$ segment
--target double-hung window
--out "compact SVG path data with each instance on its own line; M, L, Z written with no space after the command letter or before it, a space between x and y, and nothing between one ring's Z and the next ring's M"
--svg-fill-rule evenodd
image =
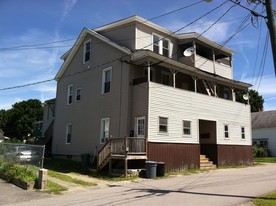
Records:
M70 122L68 125L67 123L66 134L66 144L71 144L72 134L72 125Z
M83 59L83 63L89 62L90 61L91 53L91 40L89 40L85 42L84 45Z
M100 143L104 143L107 142L108 138L109 138L109 134L110 120L109 118L103 118L101 121L101 132Z
M104 68L102 75L102 94L110 93L111 92L111 88L112 72L112 67L110 67L105 69Z
M155 35L153 35L153 51L156 53L160 53L160 43L161 45L160 41L161 41L159 36Z
M78 88L76 91L76 99L74 100L79 101L81 100L81 88Z
M229 137L229 125L225 124L224 127L224 136L227 140Z
M191 121L187 121L183 120L183 135L191 135Z
M171 57L171 51L170 44L171 46L170 40L167 39L158 35L154 34L153 35L153 51L156 53L163 55L167 57Z
M168 118L164 117L159 117L159 133L168 133Z
M71 85L68 85L67 92L67 103L68 105L72 104L73 100L73 84L69 84Z

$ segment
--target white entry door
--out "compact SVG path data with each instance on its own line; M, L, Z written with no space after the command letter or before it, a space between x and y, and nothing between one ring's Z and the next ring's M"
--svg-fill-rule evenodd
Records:
M137 117L136 120L135 131L135 135L138 137L145 137L145 118L144 116L142 117Z

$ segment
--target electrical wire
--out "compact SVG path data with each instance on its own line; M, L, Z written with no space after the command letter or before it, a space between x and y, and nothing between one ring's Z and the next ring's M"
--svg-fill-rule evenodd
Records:
M259 76L260 78L257 89L258 92L261 83L265 67L266 60L268 47L269 37L269 33L267 30L266 38L264 46L264 50L263 52L262 59L260 67L261 69L259 73Z
M226 1L221 4L203 15L190 23L173 32L165 37L164 38L171 36L181 30L185 28L199 20L211 13L213 12L225 4L228 1ZM113 59L100 65L93 67L90 68L85 70L70 74L64 76L62 77L67 77L75 75L86 72L93 69L98 68L116 61L119 61L128 55L125 55L118 58ZM15 89L24 87L31 86L48 82L55 80L53 79L49 79L47 80L41 81L28 84L15 86L11 87L4 88L0 88L0 91ZM152 45L154 43L152 43L148 45L142 48L142 49ZM200 2L202 2L201 0ZM198 1L197 3L199 3ZM193 3L192 5L194 5ZM156 16L155 18L157 18Z
M254 66L253 73L251 80L251 84L252 84L255 76L255 73L257 65L259 54L260 44L260 40L262 32L262 22L263 22L261 19L261 25L259 31L258 41L256 54Z
M58 41L54 41L45 43L33 44L22 45L13 47L0 48L0 51L10 50L27 49L32 49L29 47L34 47L47 45L52 44L61 43L75 40L76 41L80 39L82 37L78 37L78 38L67 39ZM182 7L168 12L155 17L153 17L142 22L143 23L145 23L153 20L159 18L175 13L185 9L189 8L198 4L204 2L204 0L201 0L196 2ZM50 48L55 48L58 46L54 46L52 47L38 47L39 49ZM124 29L133 25L129 25L122 28L123 29ZM66 46L59 46L60 47L68 47ZM32 48L35 49L37 48ZM110 31L112 31L111 29ZM25 48L26 47L28 48Z
M0 88L0 91L8 90L20 88L25 87L36 85L41 84L52 81L54 81L54 79L47 79L49 80L38 81L40 82L35 82L27 84L15 86L3 88Z

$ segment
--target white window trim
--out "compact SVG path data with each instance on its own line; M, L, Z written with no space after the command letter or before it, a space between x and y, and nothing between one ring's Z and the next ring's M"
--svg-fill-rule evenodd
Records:
M168 135L169 133L169 118L168 117L160 116L158 118L158 134L163 135ZM160 118L164 118L167 119L167 132L164 132L160 131Z
M188 120L182 120L182 133L183 137L192 137L192 121ZM190 131L190 134L184 134L184 122L190 122L190 129L189 127Z
M112 80L112 67L109 67L105 69L102 71L102 95L108 94L111 93L112 89L111 90ZM105 81L106 71L110 71L110 91L105 93L104 91L105 89Z
M158 53L161 55L163 55L163 41L164 39L168 41L168 57L171 58L172 56L172 44L170 40L170 39L165 38L162 36L155 33L152 33L152 51L154 51L154 36L157 36L160 40L158 41L159 51Z
M91 59L91 39L88 40L83 43L83 64L88 63ZM87 61L85 61L86 51L86 44L89 43L90 43L90 51L88 52L90 52L89 56L89 60Z
M146 121L145 116L138 116L140 117L136 117L135 120L135 136L138 137L145 137L146 133ZM144 120L144 135L138 135L138 120Z
M105 144L106 142L107 141L102 142L104 129L104 123L103 125L104 121L108 120L109 122L108 129L109 135L110 137L110 118L103 118L101 119L101 123L100 138L100 144ZM104 138L106 139L110 138L108 137L109 138Z
M223 124L223 133L224 139L228 140L229 138L230 140L230 134L229 130L230 130L229 124ZM226 133L225 129L225 126L229 127L228 128L228 132L227 130L228 136L229 137L225 137L225 131Z
M72 143L72 123L68 123L66 127L66 133L65 144L69 145L70 144ZM69 127L69 126L71 127L71 133L70 142L68 142Z
M73 90L73 84L69 84L67 87L67 105L71 105L73 102L74 91ZM70 91L72 91L72 98L71 103L69 102L70 98L71 94L70 96Z
M77 102L81 101L82 95L82 88L77 88L75 92L76 96L75 94L75 101ZM76 91L80 90L80 98L81 99L77 100L78 92Z

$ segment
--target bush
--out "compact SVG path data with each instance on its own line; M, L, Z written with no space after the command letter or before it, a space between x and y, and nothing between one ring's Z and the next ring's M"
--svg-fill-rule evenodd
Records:
M268 157L269 155L268 149L266 149L262 147L253 146L253 153L254 157Z
M24 166L16 164L8 163L0 163L0 174L4 175L7 179L9 181L13 179L13 178L17 178L27 182L35 181L37 178L37 176L33 171L29 170L27 165Z

